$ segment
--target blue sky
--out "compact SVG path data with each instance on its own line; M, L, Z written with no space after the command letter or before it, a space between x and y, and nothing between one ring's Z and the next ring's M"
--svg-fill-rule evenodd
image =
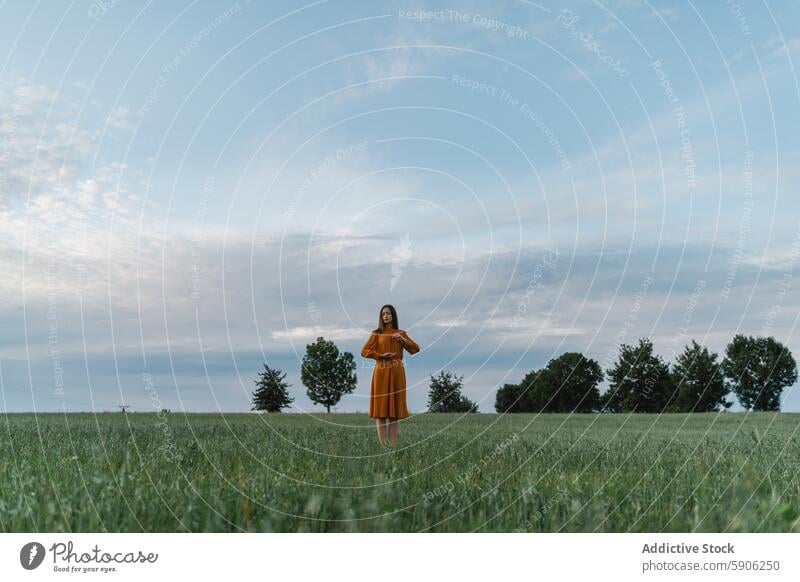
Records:
M0 260L3 264L0 351L3 411L112 410L123 401L143 412L161 406L186 411L245 411L262 361L287 371L297 411L313 410L298 375L305 344L322 335L357 355L384 302L396 305L402 326L424 349L406 360L411 411L425 410L429 376L445 368L465 377L465 393L490 413L496 389L566 351L580 351L609 368L617 345L648 336L668 362L693 338L721 354L735 333L775 336L799 358L797 272L800 267L800 202L796 190L800 165L797 60L800 56L800 5L792 2L622 2L185 2L153 3L78 1L58 5L17 1L0 3ZM359 357L358 390L341 401L339 411L367 410L371 369ZM800 390L786 391L783 410L800 410Z

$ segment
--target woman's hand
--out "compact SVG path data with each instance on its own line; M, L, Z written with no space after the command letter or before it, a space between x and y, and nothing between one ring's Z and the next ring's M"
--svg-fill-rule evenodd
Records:
M378 356L382 359L393 359L397 356L395 352L385 352L381 354Z
M406 343L406 339L403 335L399 333L396 333L391 335L392 338L398 341L400 341L404 344Z

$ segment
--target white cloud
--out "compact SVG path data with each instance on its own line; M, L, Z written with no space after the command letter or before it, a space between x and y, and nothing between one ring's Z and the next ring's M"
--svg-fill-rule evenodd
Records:
M369 331L361 328L342 328L330 326L300 326L289 329L280 331L273 331L270 337L280 340L285 340L289 339L300 342L308 340L312 341L318 337L323 337L334 340L348 340L364 338Z
M130 109L126 106L120 106L113 109L112 111L106 119L106 126L113 129L124 130L130 129L132 127Z

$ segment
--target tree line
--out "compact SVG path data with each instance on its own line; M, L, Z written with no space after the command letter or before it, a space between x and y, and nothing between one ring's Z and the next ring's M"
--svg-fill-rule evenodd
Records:
M723 359L692 339L671 367L658 355L653 353L653 343L647 338L640 339L638 345L621 344L617 361L607 373L610 388L601 396L597 385L605 379L602 368L596 361L576 352L570 352L553 359L543 369L530 371L519 384L506 384L498 390L495 403L496 412L710 412L728 409L734 403L728 398L733 392L744 409L758 411L779 411L783 389L797 381L797 365L790 351L772 337L752 337L739 334L728 345Z
M797 365L790 351L773 337L752 337L739 334L728 345L723 358L692 340L671 366L653 351L653 343L647 338L640 339L638 345L621 344L617 361L605 374L598 362L577 352L569 352L553 359L543 368L529 372L519 384L504 384L496 393L495 410L502 413L527 412L709 412L729 409L734 402L728 398L733 392L744 409L758 411L779 411L783 389L797 381ZM313 343L307 345L301 366L301 380L311 401L325 407L328 413L344 395L354 392L357 382L355 358L351 352L341 352L333 341L320 337ZM442 369L438 376L430 376L428 407L429 412L478 413L478 405L462 394L463 377ZM293 402L284 371L271 368L265 363L264 370L257 376L252 410L279 412ZM601 395L598 386L607 378L609 389Z

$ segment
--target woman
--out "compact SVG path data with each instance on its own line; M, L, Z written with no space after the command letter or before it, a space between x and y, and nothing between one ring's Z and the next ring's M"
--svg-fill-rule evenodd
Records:
M397 437L397 419L408 418L409 414L406 403L406 380L403 362L403 348L413 355L420 350L419 345L410 339L404 330L399 329L396 311L392 305L384 305L380 310L378 328L373 331L361 350L361 357L376 359L371 386L369 416L376 419L376 427L378 434L378 440L381 445L388 443L391 448L396 447Z

